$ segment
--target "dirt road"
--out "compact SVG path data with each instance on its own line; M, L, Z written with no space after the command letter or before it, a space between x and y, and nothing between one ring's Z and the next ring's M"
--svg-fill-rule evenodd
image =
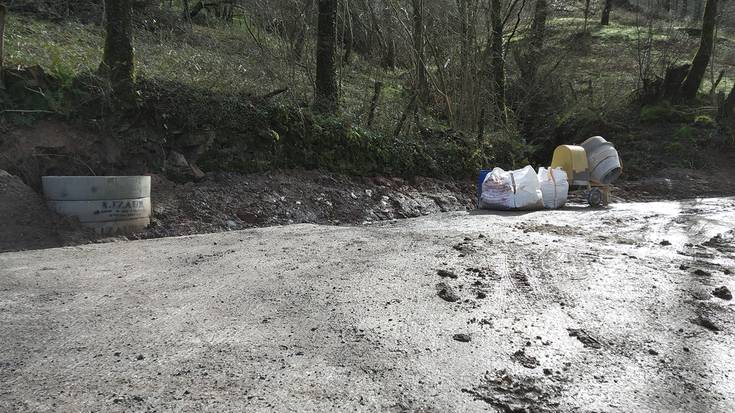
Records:
M562 211L525 213L445 213L409 220L354 227L298 225L194 236L0 254L0 411L457 411L536 411L627 412L632 411L729 412L735 410L735 309L720 286L735 289L732 272L735 268L735 198L692 201L618 204L606 211L572 207Z

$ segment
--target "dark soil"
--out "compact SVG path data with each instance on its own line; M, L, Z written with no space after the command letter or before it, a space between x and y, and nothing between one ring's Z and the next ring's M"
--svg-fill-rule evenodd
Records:
M178 184L160 175L152 175L152 196L153 206L151 226L143 232L126 235L126 239L141 239L209 233L258 227L304 223L335 225L360 225L379 221L422 216L432 213L470 209L474 207L474 190L470 184L419 178L410 181L397 178L362 178L308 171L293 170L250 175L228 174L208 174L203 181ZM0 178L0 213L0 252L5 251L56 247L97 241L94 235L49 213L41 196L17 177L7 175Z
M227 173L209 173L203 182L176 184L161 176L153 175L153 218L151 228L135 238L151 238L233 230L256 227L302 223L311 223L332 225L357 224L427 215L431 213L472 209L474 205L473 189L469 184L420 178L408 181L398 178L369 178L351 177L314 171L293 170L247 175Z
M89 239L90 234L79 228L77 224L72 221L63 219L49 212L43 199L39 194L29 187L19 178L0 169L0 252L38 248L48 248L68 244L77 244Z
M470 394L477 400L481 400L504 412L516 412L541 413L558 411L558 399L560 395L560 389L557 385L542 383L537 379L526 377L513 377L507 371L503 370L493 375L487 373L482 383L472 389L463 389L462 391Z
M614 200L643 201L666 199L689 199L697 197L708 197L731 196L735 195L735 183L731 178L735 173L732 159L720 161L713 160L712 165L718 165L716 169L699 170L683 168L669 168L658 171L652 171L649 177L638 180L629 181L624 179L616 183L612 194Z
M730 231L717 235L701 245L705 245L704 246L713 248L724 254L735 254L735 230L730 230Z
M517 350L511 357L514 361L529 369L533 369L539 366L539 360L532 356L527 355L524 350Z

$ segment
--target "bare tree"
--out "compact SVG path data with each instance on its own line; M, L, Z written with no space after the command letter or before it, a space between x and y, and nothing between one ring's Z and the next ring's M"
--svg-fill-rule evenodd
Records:
M503 37L504 23L502 13L502 5L501 0L490 0L491 34L490 54L491 82L490 89L496 104L497 109L502 118L506 111L505 88L505 65L504 56Z
M695 0L695 6L693 12L693 17L692 15L693 20L698 22L702 17L702 9L704 0Z
M315 108L321 112L333 114L337 112L339 108L338 101L338 88L336 76L335 60L336 48L336 26L337 0L318 0L318 19L316 61L316 85Z
M734 84L728 96L724 102L722 108L722 117L727 118L732 118L735 114L735 84Z
M532 48L538 50L542 48L544 44L546 24L548 12L547 0L537 0L535 4L532 26L531 40L530 44Z
M384 41L385 45L385 49L383 53L382 66L387 69L394 69L396 66L396 40L394 30L394 24L390 12L390 8L384 5L382 12L384 23L386 27L385 30L385 37ZM380 28L380 25L376 23L376 28Z
M412 0L413 12L413 43L416 66L416 90L422 103L425 103L428 98L428 85L424 52L424 21L423 17L424 9L424 0Z
M477 123L477 100L478 96L476 84L476 74L477 70L475 56L476 35L475 31L476 23L474 10L477 3L475 0L456 0L457 6L457 16L459 24L460 62L457 90L458 93L457 120L463 126L468 127ZM442 68L437 68L441 79ZM440 79L440 84L444 90L443 82Z
M3 67L4 59L3 61L4 51L4 39L5 17L7 12L7 8L4 4L0 4L0 89L4 88L4 76Z
M308 29L308 17L311 12L313 5L313 0L303 0L303 8L298 18L298 26L293 36L293 43L292 48L295 61L301 61L303 56L306 42L306 36Z
M612 4L612 0L604 0L604 3L602 11L601 20L601 25L609 25L610 15L613 6Z
M703 19L702 30L699 48L694 58L688 73L681 86L681 94L684 99L694 99L698 91L705 76L707 67L713 52L718 0L707 0Z
M132 0L105 0L106 35L105 39L103 59L100 68L101 73L107 76L111 83L114 96L118 103L125 105L135 105L135 92L134 88L135 76L132 25Z

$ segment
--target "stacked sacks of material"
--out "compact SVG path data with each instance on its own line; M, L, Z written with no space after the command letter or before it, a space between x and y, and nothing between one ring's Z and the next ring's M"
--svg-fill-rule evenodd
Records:
M478 206L483 209L498 210L535 210L544 208L551 209L556 209L564 206L568 197L569 183L566 174L562 168L549 169L541 167L537 174L530 165L524 168L511 171L505 171L500 168L496 168L486 175L481 185L481 193Z
M541 167L538 172L538 177L543 200L544 207L548 209L557 209L564 206L568 198L569 184L566 172L561 168L548 168Z
M524 168L512 171L505 171L500 168L493 169L485 178L482 184L482 193L480 199L480 208L484 209L503 210L533 210L543 208L542 195L537 174L530 165Z

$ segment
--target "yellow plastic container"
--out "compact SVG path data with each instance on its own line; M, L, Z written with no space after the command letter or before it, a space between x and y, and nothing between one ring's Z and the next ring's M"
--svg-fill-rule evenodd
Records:
M584 148L580 146L568 145L561 145L556 148L554 152L552 161L551 168L562 168L566 173L571 186L588 186L590 177L587 156Z

